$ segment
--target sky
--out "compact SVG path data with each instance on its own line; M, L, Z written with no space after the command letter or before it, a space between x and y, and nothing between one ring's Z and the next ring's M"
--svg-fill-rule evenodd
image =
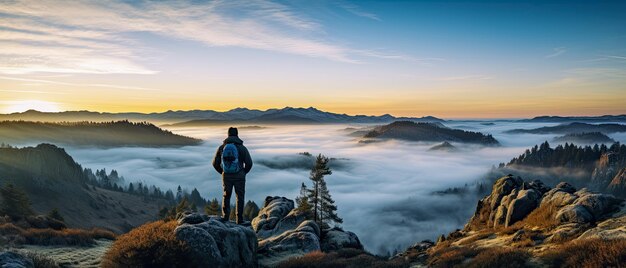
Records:
M388 113L399 116L436 116L444 118L516 118L543 115L593 115L626 114L626 1L263 1L50 1L0 0L0 112L6 113L34 109L46 111L74 110L159 112L169 110L209 109L223 111L238 107L264 109L288 106L317 108L338 113L378 115Z

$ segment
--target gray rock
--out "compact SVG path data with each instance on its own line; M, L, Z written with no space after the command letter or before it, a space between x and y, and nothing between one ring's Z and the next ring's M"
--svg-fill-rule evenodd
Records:
M314 222L306 220L302 223L294 230L285 231L279 235L270 237L259 242L259 253L264 254L270 253L273 254L289 251L295 251L305 253L322 250L321 249L319 237L316 233L316 228L311 226L318 226Z
M326 252L340 249L345 248L363 249L363 246L360 241L358 237L354 233L342 230L338 228L334 228L326 231L323 239L321 245L321 249Z
M561 243L570 240L574 238L584 230L589 227L589 224L567 223L569 224L565 224L559 225L545 241L549 243Z
M268 196L265 200L264 206L259 212L258 216L253 219L251 223L252 227L260 238L263 239L276 234L275 228L279 221L287 216L294 208L294 204L293 200L288 199L284 197L274 197Z
M0 268L34 268L34 264L32 260L29 258L20 254L14 252L6 251L5 251L0 253Z
M556 215L556 219L561 223L588 223L593 221L594 219L593 215L583 206L574 204L571 204L564 207L558 211Z
M586 190L587 189L583 189L575 193L580 197L573 203L579 205L580 205L586 208L593 216L594 220L598 220L617 210L618 207L622 200L618 199L611 195L606 194L592 193Z
M258 245L257 239L254 232L251 228L238 225L231 222L221 222L218 217L204 217L198 214L192 214L182 217L179 221L179 226L175 229L176 237L180 240L185 241L192 251L193 260L198 262L198 266L203 267L257 267L257 258L256 253ZM199 222L200 219L208 219L201 221Z
M575 187L566 182L559 182L561 183L557 184L555 188L560 190L561 191L569 193L572 193L576 191Z
M195 213L191 213L189 214L182 214L178 220L178 225L185 224L183 223L192 224L196 224L204 222L209 220L209 217L206 215Z
M540 199L541 195L537 190L533 189L529 189L527 190L522 190L517 194L516 198L512 200L508 206L506 217L505 228L520 220L524 218L537 207Z

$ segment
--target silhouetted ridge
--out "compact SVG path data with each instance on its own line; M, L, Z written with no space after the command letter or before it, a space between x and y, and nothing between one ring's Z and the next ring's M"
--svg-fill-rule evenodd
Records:
M56 123L44 122L20 121L4 121L0 122L0 140L10 143L37 142L46 142L62 144L77 145L118 146L176 146L195 145L199 144L201 140L176 134L158 127L150 123L144 122L137 123L126 120L121 121L105 122L60 122Z
M442 123L427 123L407 121L397 121L390 124L378 127L365 134L363 138L394 139L399 139L413 141L420 141L443 142L443 141L456 142L473 143L487 145L499 145L499 142L489 134L486 135L479 132L474 132L456 129L447 128Z

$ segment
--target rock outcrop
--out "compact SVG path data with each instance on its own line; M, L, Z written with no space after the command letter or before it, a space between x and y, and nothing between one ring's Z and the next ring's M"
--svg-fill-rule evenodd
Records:
M219 217L203 215L194 213L182 216L178 221L178 225L175 230L177 239L184 241L190 248L193 259L198 262L200 267L257 267L258 263L256 254L258 245L256 234L250 227L241 226L231 222L221 222Z
M552 190L539 181L526 182L518 177L508 175L497 180L494 184L491 193L479 201L475 213L463 230L456 230L447 235L443 235L434 243L418 243L392 259L402 258L410 262L410 267L456 267L459 263L471 267L559 267L559 263L554 263L549 254L557 251L557 255L570 256L578 262L580 253L573 250L588 251L600 257L593 262L602 262L596 267L621 267L624 252L614 247L626 238L626 208L622 200L611 195L592 192L585 188L578 190L570 184L561 181ZM486 259L476 258L477 254L487 256L494 260L518 254L519 263L508 263L515 260L514 256L503 262L486 264ZM579 263L570 263L575 266Z
M620 159L619 155L615 153L604 153L597 162L595 167L592 173L591 182L592 188L599 190L604 190L609 184L614 177L616 175L620 168L624 166L624 161Z
M611 181L608 186L607 189L608 191L614 194L623 196L626 191L626 168L624 168L619 171Z
M509 175L497 180L494 185L491 194L479 201L474 215L466 226L465 230L476 230L484 227L495 228L500 226L507 227L523 219L534 210L539 207L545 207L550 206L551 210L557 212L553 215L559 224L573 223L583 224L595 222L605 218L613 212L617 210L618 206L622 201L611 195L591 192L585 188L577 191L574 187L567 183L559 183L553 190L546 187L541 181L525 182L520 178Z
M34 264L32 260L29 258L20 254L14 252L6 251L0 253L0 267L5 268L34 268Z
M314 221L308 220L306 214L294 208L294 201L284 197L273 196L268 196L265 201L263 207L260 211L258 216L252 220L252 226L259 240L259 262L261 266L266 266L271 267L286 259L319 250L330 251L336 250L347 247L351 248L364 249L356 234L336 228L325 230L320 230L320 227Z
M494 185L491 194L478 202L477 208L475 213L466 227L466 229L473 229L485 226L494 228L500 226L507 227L522 219L538 206L542 196L548 189L541 181L525 182L519 177L508 175L498 180Z
M332 229L325 231L324 237L321 245L322 250L326 252L340 249L345 248L363 249L363 246L360 241L356 234L352 232L342 230L338 228L332 228Z

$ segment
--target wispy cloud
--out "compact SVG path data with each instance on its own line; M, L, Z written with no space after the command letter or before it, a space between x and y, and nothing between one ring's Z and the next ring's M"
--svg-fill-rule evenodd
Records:
M378 21L382 21L381 20L376 14L365 11L356 5L349 3L347 3L343 2L345 3L340 3L337 5L350 13L357 16L366 18Z
M119 85L106 84L86 83L73 83L60 81L40 79L22 78L14 77L0 76L0 80L7 80L27 82L33 82L38 83L59 85L77 87L94 87L114 89L125 89L129 90L150 91L158 91L159 89L150 88L142 87L129 86Z
M609 55L605 56L605 57L609 58L614 59L626 60L626 56Z
M444 77L436 79L434 80L441 81L452 81L471 80L489 80L494 78L492 76L484 75L465 75L463 76L456 76Z
M265 0L196 2L190 1L155 1L139 2L86 0L63 3L53 0L30 1L16 0L0 5L0 44L3 49L0 53L0 73L11 74L22 74L48 72L57 73L88 73L103 74L116 73L139 74L153 74L158 71L146 65L146 49L151 49L148 41L137 37L136 33L150 33L167 38L196 41L210 47L237 47L263 50L328 59L341 62L358 63L358 56L382 57L376 53L365 54L361 51L324 41L326 37L319 22L302 15L286 5ZM354 5L345 8L354 14L378 20L376 15L361 11ZM386 57L392 59L401 59L402 57Z
M566 52L568 50L564 47L558 47L553 49L553 53L550 54L545 56L545 58L551 58L559 56Z

